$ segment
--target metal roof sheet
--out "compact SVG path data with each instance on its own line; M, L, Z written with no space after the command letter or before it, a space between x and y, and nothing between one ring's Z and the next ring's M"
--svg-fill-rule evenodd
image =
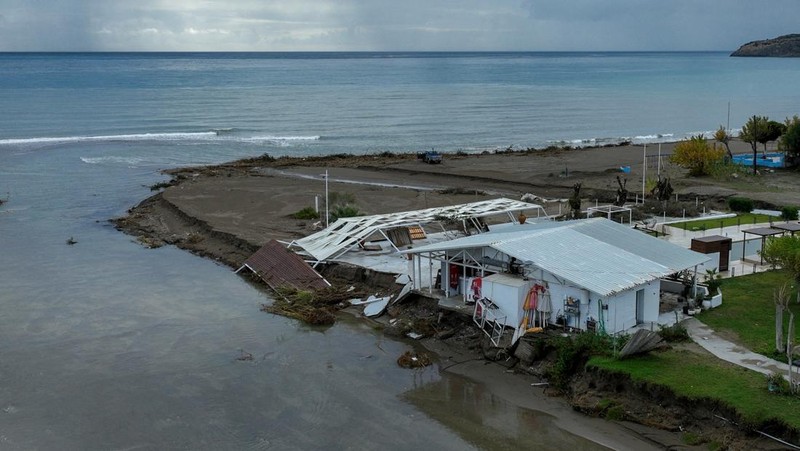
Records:
M606 296L703 263L711 259L706 256L602 218L562 222L547 222L533 225L519 231L490 233L468 237L409 250L403 253L420 253L471 248L490 247L531 265L545 270L578 286Z
M275 240L271 240L248 258L243 265L251 270L269 286L274 289L284 286L290 286L299 290L311 288L322 289L331 285L298 255L286 249L282 244Z
M503 198L499 198L457 205L378 215L341 218L325 229L309 236L292 242L289 247L299 247L318 261L322 261L331 258L336 258L376 232L390 228L414 226L444 219L459 220L504 213L509 213L528 210L544 209L539 205Z

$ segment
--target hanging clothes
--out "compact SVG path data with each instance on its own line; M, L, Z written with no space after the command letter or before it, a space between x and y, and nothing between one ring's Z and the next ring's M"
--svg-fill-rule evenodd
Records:
M459 273L458 269L459 269L458 265L450 264L449 267L449 284L450 288L458 288L459 282Z
M467 302L474 302L482 298L482 277L474 277L471 282L469 291L467 295Z

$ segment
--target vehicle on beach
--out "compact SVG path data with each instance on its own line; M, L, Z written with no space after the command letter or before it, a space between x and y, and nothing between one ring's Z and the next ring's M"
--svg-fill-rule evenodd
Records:
M421 152L417 154L418 158L424 162L430 164L438 164L442 163L442 154L436 151L432 150L431 151Z

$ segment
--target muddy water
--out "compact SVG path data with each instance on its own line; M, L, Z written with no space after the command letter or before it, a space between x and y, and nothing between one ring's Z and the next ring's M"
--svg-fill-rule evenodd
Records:
M535 405L522 406L500 399L496 387L486 388L459 375L430 368L420 372L398 368L395 358L410 348L408 344L384 339L381 334L355 319L346 319L329 329L309 328L291 320L258 311L268 296L222 266L170 247L150 251L112 228L106 221L150 194L148 186L160 179L157 166L111 163L88 164L84 161L106 150L101 146L76 145L32 151L0 152L3 189L11 194L0 212L0 449L20 450L39 449L85 450L102 449L503 449L537 447L557 450L566 444L577 449L599 449L602 442L572 427L588 419L553 426L555 417L537 413ZM65 244L71 236L78 244ZM237 359L252 354L253 360Z
M539 411L522 408L492 393L486 386L458 376L447 376L441 380L425 385L404 395L413 404L417 406L433 418L455 431L465 440L482 449L508 450L527 449L549 449L596 450L611 449L562 428L557 422L555 416Z

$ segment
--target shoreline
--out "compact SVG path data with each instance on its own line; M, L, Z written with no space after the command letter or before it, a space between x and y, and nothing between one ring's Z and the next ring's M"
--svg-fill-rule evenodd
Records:
M314 205L314 196L322 195L324 180L319 174L328 169L330 191L353 196L359 209L368 215L456 204L494 197L516 197L529 192L541 197L561 199L568 197L574 183L580 181L586 184L586 192L597 197L613 195L619 166L642 157L641 149L633 146L584 149L472 155L445 155L445 162L439 165L429 165L417 160L415 154L384 154L364 156L339 156L304 158L284 158L258 157L218 165L165 170L173 177L169 186L129 210L127 216L113 220L118 229L135 236L146 246L153 247L170 244L219 262L235 269L269 239L289 240L311 234L314 221L293 219L291 215L302 208ZM508 388L492 376L474 370L466 371L467 365L456 371L464 376L488 385L492 391L502 391ZM681 445L677 432L654 431L636 431L638 437L659 436L660 446ZM449 358L447 349L439 347L436 339L428 338L419 343L443 361ZM729 195L727 188L703 195L706 200ZM632 163L630 177L635 180L644 167L640 161L638 169ZM687 184L683 192L699 196L695 187ZM568 174L554 175L561 166L572 167ZM529 399L525 407L538 410ZM564 398L564 406L573 402Z

